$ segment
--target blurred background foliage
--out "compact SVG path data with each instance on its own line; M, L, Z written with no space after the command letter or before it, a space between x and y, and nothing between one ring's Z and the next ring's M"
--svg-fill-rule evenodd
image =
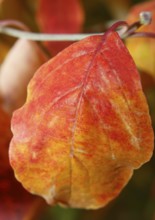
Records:
M132 178L128 184L117 198L104 208L97 210L82 210L78 209L64 208L57 206L51 207L47 205L36 220L115 220L155 220L155 157L153 156L150 162L141 167L140 169L135 171ZM138 3L147 2L149 1L135 0L81 0L81 3L84 10L85 18L83 29L83 32L100 32L105 31L109 24L119 19L125 20L130 8ZM0 19L16 19L25 23L33 31L39 31L39 29L35 17L35 12L37 9L37 0L3 0L0 6ZM146 72L141 72L141 77L144 91L149 105L152 123L155 130L155 83L153 78ZM3 62L6 56L16 39L4 35L0 35L0 64ZM148 58L149 60L149 54L147 54Z

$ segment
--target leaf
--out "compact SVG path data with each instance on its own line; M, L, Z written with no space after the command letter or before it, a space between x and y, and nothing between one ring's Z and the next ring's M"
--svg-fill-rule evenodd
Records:
M154 60L155 54L155 40L153 39L142 37L144 38L132 38L126 39L126 45L134 60L138 68L143 71L149 74L155 78L155 58ZM147 25L140 28L139 31L144 32L150 32L155 33L155 0L151 1L149 1L144 3L138 4L132 8L131 9L129 12L127 19L127 21L130 25L131 24L136 21L139 20L139 13L143 11L150 11L152 14L152 21L150 25Z
M20 109L14 113L12 121L12 130L14 135L10 145L10 152L9 152L11 164L15 171L17 179L21 182L25 188L31 192L42 196L50 204L58 203L80 208L94 209L102 207L117 196L132 176L133 171L149 160L152 154L153 146L153 134L146 100L142 91L139 75L132 59L117 33L113 32L108 32L104 35L92 36L72 45L41 67L36 73L28 87L28 96L25 105Z
M46 61L47 61L47 57L45 54L39 47L36 43L27 40L19 39L11 49L2 65L1 64L0 75L0 93L4 101L4 106L7 111L10 112L22 106L25 101L26 97L26 92L28 83L32 77L35 71Z
M84 13L79 0L59 0L55 1L47 0L39 0L38 3L38 7L36 17L41 32L50 33L77 33L81 32L83 23L84 21ZM71 42L46 42L47 47L51 53L53 55L57 54L60 51L71 44Z
M34 216L38 215L39 211L43 205L44 204L42 200L34 196L33 196L26 192L16 180L13 174L13 172L10 166L8 158L8 152L9 142L11 138L12 135L10 129L10 118L0 107L0 162L0 219L5 220L24 220L28 219L31 220Z

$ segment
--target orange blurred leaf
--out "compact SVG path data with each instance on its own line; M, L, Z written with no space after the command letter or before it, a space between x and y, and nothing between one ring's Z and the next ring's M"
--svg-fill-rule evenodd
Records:
M32 42L27 40L19 39L11 49L1 66L0 73L0 93L4 101L3 105L7 111L11 112L16 109L18 108L25 102L26 96L27 85L37 69L46 61L47 61L47 57L45 54L39 47L35 42Z
M44 65L37 71L28 88L28 96L26 104L20 109L14 113L12 121L13 138L10 147L10 158L11 164L15 171L16 176L26 189L35 194L40 195L50 204L59 203L74 207L95 209L103 206L116 197L132 176L133 171L149 160L152 154L153 146L153 134L146 100L142 91L139 75L132 59L117 33L108 31L105 35L89 37L69 47Z
M155 40L150 38L143 37L140 38L132 38L126 39L126 44L138 68L143 71L147 73L152 75L155 79ZM152 14L152 21L150 25L147 25L140 28L139 31L144 32L150 32L155 33L155 0L154 0L139 4L130 9L127 19L127 21L130 25L131 24L136 21L139 20L139 16L140 12L145 11L150 11Z
M84 13L79 0L59 0L55 1L47 0L39 0L38 3L38 8L36 16L37 21L41 32L50 33L77 33L81 32L82 27L84 20ZM47 47L51 53L53 55L57 54L60 51L71 44L71 42L46 42Z

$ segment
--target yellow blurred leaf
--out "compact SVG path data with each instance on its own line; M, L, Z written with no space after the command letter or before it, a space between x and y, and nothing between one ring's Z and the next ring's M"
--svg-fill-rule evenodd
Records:
M138 68L143 71L147 73L152 75L155 79L155 39L145 38L147 37L142 37L140 38L132 38L126 39L126 45L130 52ZM132 8L131 9L128 15L127 20L128 23L131 24L134 22L139 20L139 13L143 11L150 11L152 14L152 23L146 26L141 27L139 30L139 31L144 32L150 32L155 33L155 1L153 0L154 1L150 1L143 3L137 5Z

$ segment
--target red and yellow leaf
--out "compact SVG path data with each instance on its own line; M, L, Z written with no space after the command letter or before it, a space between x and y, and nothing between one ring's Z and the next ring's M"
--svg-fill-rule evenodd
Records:
M142 38L130 38L126 39L126 44L138 68L143 71L149 74L155 78L155 40L150 38L144 37ZM155 0L154 0L139 4L133 7L130 11L127 18L127 22L130 24L139 20L139 16L140 12L145 11L150 11L152 14L152 20L151 24L144 26L139 29L139 31L144 32L150 32L155 33Z
M50 33L77 33L81 32L83 23L84 21L84 13L81 5L79 0L59 0L55 1L47 0L39 0L38 3L38 8L36 18L38 22L41 32ZM63 49L71 44L70 42L46 42L46 45L52 55L54 55L61 51Z
M59 54L44 65L38 70L28 87L28 97L25 105L14 113L12 121L12 130L14 135L10 147L10 161L18 179L28 191L42 196L50 204L58 203L67 205L73 207L94 209L105 206L106 204L117 196L132 176L133 171L149 160L152 154L153 146L153 134L146 100L142 91L139 75L132 59L117 33L113 32L108 32L104 35L100 36L93 36L74 44Z

